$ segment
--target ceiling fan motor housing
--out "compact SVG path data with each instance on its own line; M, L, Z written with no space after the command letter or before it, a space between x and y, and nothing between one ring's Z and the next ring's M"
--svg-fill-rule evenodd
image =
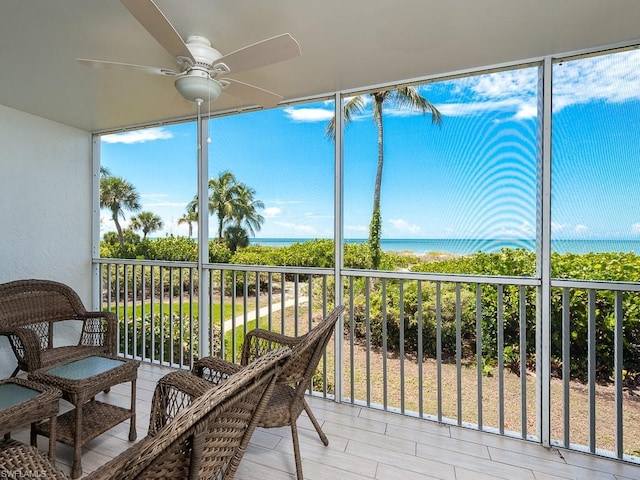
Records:
M222 91L222 86L216 80L211 78L207 72L199 69L196 67L187 74L179 77L175 80L174 84L181 96L190 101L197 103L207 103L215 101L220 95Z
M193 35L187 37L186 45L196 61L196 65L200 65L210 69L214 61L222 57L220 52L212 47L210 42L207 38L202 36Z

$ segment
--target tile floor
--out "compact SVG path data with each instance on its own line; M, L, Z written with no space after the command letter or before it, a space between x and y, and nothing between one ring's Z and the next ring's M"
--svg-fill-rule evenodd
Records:
M329 447L324 447L304 414L298 422L305 479L310 480L399 480L438 479L456 480L521 479L527 480L576 479L628 480L640 478L640 466L625 463L561 449L546 449L539 445L523 441L355 406L337 403L312 397L309 402L330 441ZM290 430L286 428L275 429L257 429L236 476L240 480L286 480L296 479ZM83 454L83 469L85 475L130 446L128 439L128 421L110 430L87 445ZM137 384L137 427L139 440L145 436L148 425L151 398L156 381L170 369L142 363ZM108 402L128 406L129 384L115 386L108 395ZM56 448L58 466L69 474L72 455L71 448L59 443ZM14 432L13 437L28 443L28 428ZM40 436L39 448L46 451L48 441ZM69 404L61 402L61 410L69 408Z

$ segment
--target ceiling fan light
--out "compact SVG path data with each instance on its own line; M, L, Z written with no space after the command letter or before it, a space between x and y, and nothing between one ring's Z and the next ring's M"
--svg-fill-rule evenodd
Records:
M219 97L222 91L222 87L216 80L202 76L185 75L176 79L174 85L182 97L192 102L197 103L199 99L204 103L213 102Z

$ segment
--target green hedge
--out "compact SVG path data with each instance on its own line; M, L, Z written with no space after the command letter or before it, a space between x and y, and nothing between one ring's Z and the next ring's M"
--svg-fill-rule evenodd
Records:
M417 257L384 252L381 259L381 270L411 269L416 272L424 272L505 276L535 276L535 253L519 249L504 249L497 253L480 253L440 261L419 263ZM210 262L215 263L309 267L333 267L334 245L332 240L317 239L284 247L248 246L232 254L224 244L214 241L210 245ZM640 278L640 257L632 253L554 254L551 258L552 278L637 282ZM418 350L419 322L421 317L423 351L425 355L435 355L436 314L435 309L435 283L424 281L420 285L422 297L418 296L418 282L404 280L402 304L404 313L403 335L405 351L414 352ZM197 245L194 240L181 237L127 243L123 247L114 242L102 242L101 251L103 257L142 258L168 260L197 261ZM613 334L615 293L600 290L595 296L597 373L600 381L609 380L613 373ZM588 291L571 288L571 376L583 380L587 378ZM357 336L364 336L368 324L373 345L381 346L383 330L381 281L371 280L369 286L370 318L366 319L364 279L354 281L355 311L353 329ZM630 375L640 371L640 294L627 293L623 296L624 322L624 368ZM519 368L520 300L520 287L504 286L503 293L505 363L515 369ZM497 340L497 286L485 285L481 287L482 309L480 316L484 362L495 363L498 355ZM476 284L460 284L462 350L466 356L476 355ZM445 357L454 355L456 350L456 293L454 284L441 283L442 336L442 350ZM398 350L401 332L400 281L387 280L385 297L387 344L389 350ZM562 289L552 289L551 322L552 364L560 375L562 327ZM526 306L526 331L528 351L523 353L529 366L535 361L536 288L527 287L523 289ZM370 250L366 243L345 244L344 263L346 268L367 269L371 263ZM254 296L257 283L255 273L236 274L236 293L241 295L245 291ZM225 272L225 291L231 295L231 272ZM267 288L267 276L260 274L260 289ZM165 285L176 284L178 278L165 278ZM281 280L275 275L271 278L276 283ZM304 283L307 279L301 276L297 279Z
M630 253L607 253L565 254L553 253L551 257L552 278L637 282L640 277L640 256ZM535 253L519 249L513 250L505 249L498 253L482 253L439 262L423 264L413 267L413 271L447 273L460 273L484 275L533 276L535 272ZM611 380L614 372L614 354L615 292L597 290L594 303L596 348L596 370L598 381L605 382ZM571 356L570 369L572 377L586 382L588 376L588 290L571 288L570 305L571 317L570 322ZM640 372L640 295L626 292L623 296L622 306L625 313L623 320L623 353L625 374ZM482 286L482 324L483 356L489 360L497 360L497 286ZM513 352L518 353L519 333L519 287L504 287L503 297L505 357L508 364L513 358ZM557 375L561 375L562 357L562 289L553 288L551 298L551 345L552 365ZM535 358L535 315L536 297L534 288L528 286L525 290L527 337L527 362L530 366ZM463 329L468 328L469 339L475 341L475 331L476 306L475 301L463 306ZM475 296L475 285L466 285L466 291ZM511 362L516 368L519 362Z
M113 241L100 241L100 254L102 258L142 259L151 260L198 262L198 245L195 239L184 237L176 237L172 235L162 238L126 242L122 245ZM232 253L225 243L218 240L210 240L209 245L209 263L228 263L231 259Z

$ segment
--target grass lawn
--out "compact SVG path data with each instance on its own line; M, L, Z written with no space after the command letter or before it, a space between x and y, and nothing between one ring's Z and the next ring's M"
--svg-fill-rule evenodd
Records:
M161 310L161 306L160 302L153 302L153 306L149 301L143 303L139 302L133 306L130 301L126 307L112 305L110 310L118 315L119 318L142 318L144 308L144 315L150 315L153 307L153 315L159 315ZM198 318L198 311L199 303L195 301L191 303L187 302L181 303L177 300L173 302L166 301L162 303L162 307L164 314L168 314L171 310L174 314L179 314L182 307L182 314L186 316L190 316L192 307L194 318ZM232 301L226 301L224 306L225 318L230 320L232 309ZM221 304L216 302L213 306L213 318L219 319L221 315ZM241 315L244 311L243 306L243 302L237 301L235 305L235 315ZM248 306L249 312L255 308L255 301L249 301Z

